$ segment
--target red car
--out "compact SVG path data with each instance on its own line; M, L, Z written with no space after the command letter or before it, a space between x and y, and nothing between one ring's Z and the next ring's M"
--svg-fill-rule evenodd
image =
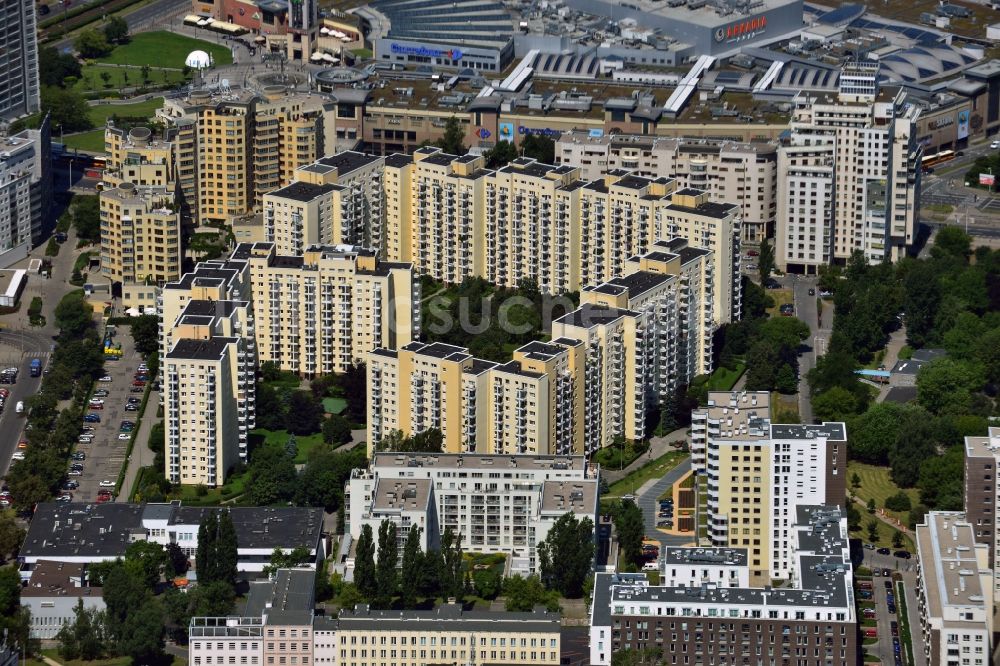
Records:
M145 381L138 380L134 381L132 385L136 387L143 387L147 384L146 383Z
M89 404L89 409L94 410L102 410L104 409L104 405L102 404Z

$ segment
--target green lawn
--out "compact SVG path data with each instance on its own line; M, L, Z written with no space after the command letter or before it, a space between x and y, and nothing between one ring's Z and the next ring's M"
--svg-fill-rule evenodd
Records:
M127 666L132 663L131 657L121 657L104 659L92 661L76 660L67 661L62 659L59 653L58 649L43 649L42 654L51 659L65 666ZM25 662L27 666L47 666L46 662L34 659L29 659ZM176 655L173 659L172 666L184 666L188 661Z
M848 493L852 492L865 503L870 499L874 499L877 507L881 509L884 508L886 498L899 492L900 488L891 480L888 467L882 467L849 461L847 473ZM919 492L915 489L905 489L904 491L909 497L912 505L919 503ZM908 519L908 512L896 512L886 510L886 514L906 523ZM855 473L861 478L861 486L855 490L851 485L850 481Z
M105 150L105 133L103 128L78 134L65 136L63 142L66 147L89 152L103 153Z
M861 513L862 517L860 529L851 533L852 537L858 538L865 542L869 542L873 543L877 546L895 549L892 544L892 538L896 530L868 513L862 505L855 504ZM878 525L878 539L873 542L870 541L867 526L871 520L876 520ZM907 534L903 534L904 542L903 548L913 553L915 549L912 539Z
M905 590L902 582L898 581L895 584L897 599L900 627L900 638L906 653L906 663L914 664L912 642L910 626L910 619L908 615Z
M258 429L251 432L250 437L257 438L256 444L251 441L251 449L262 444L266 446L274 446L284 448L290 436L286 430L274 431L263 429ZM312 435L302 436L296 436L297 452L295 459L295 464L304 464L313 448L323 443L322 434L318 433Z
M102 104L91 106L90 117L95 127L103 128L105 124L107 119L116 115L120 117L140 117L151 118L157 109L163 106L163 97L157 97L131 104ZM103 129L101 131L103 137Z
M339 414L343 413L347 406L347 402L344 398L324 398L322 402L325 412L331 414Z
M710 391L730 391L742 375L745 370L745 364L739 363L735 370L731 370L725 367L718 367L710 376L707 383L707 389Z
M179 486L177 492L170 495L170 499L180 499L186 505L209 506L217 506L228 500L238 497L245 492L245 474L229 476L222 488L207 488L199 486L185 485Z
M660 478L673 469L687 457L686 453L675 451L671 451L645 465L616 482L610 485L608 493L603 497L617 497L634 493L645 483L651 479Z
M82 93L106 90L117 90L128 87L138 87L143 85L141 69L135 68L127 68L97 65L88 65L83 68L82 76L73 87ZM176 85L182 83L186 80L182 71L151 68L149 74L149 85L153 86L170 85ZM101 76L106 73L109 77L107 83Z
M115 48L109 55L98 60L102 62L116 64L145 65L178 68L183 68L188 54L194 50L201 50L210 54L217 65L226 65L232 63L231 51L225 46L165 31L153 31L133 35L129 43Z
M372 58L373 54L372 50L365 48L360 48L356 49L352 49L350 52L359 58L365 59Z
M772 298L774 302L774 306L766 309L767 313L772 316L778 316L780 306L786 304L790 304L794 302L794 297L792 289L770 289L765 293Z

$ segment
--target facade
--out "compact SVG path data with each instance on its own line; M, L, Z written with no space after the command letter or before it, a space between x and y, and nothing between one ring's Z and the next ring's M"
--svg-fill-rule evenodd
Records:
M600 178L603 172L622 169L646 178L656 178L666 173L676 180L680 188L692 188L706 191L713 202L738 204L742 219L742 242L760 242L764 237L773 237L776 212L777 156L778 143L774 141L741 142L701 138L678 138L641 135L613 134L594 136L587 132L576 131L560 134L555 147L556 163L579 168L581 178L590 181Z
M787 271L815 273L820 265L845 262L856 251L861 251L869 262L895 261L904 255L914 238L920 189L921 149L916 139L919 108L906 103L906 91L877 90L878 64L856 63L845 67L840 78L840 92L836 100L799 96L791 123L791 136L778 152L778 206L775 250L777 266Z
M100 192L101 238L101 274L114 283L161 285L166 282L180 278L182 258L180 215L171 208L174 200L173 191L166 186L139 186L131 182L123 182L116 187Z
M485 169L484 158L471 155L455 157L428 146L417 150L411 158L397 155L385 159L386 254L392 261L412 261L417 272L454 284L474 275L504 287L515 287L525 280L534 280L543 293L559 294L598 284L624 274L629 257L650 251L657 241L678 237L713 254L715 279L713 319L717 324L738 320L742 309L739 283L741 218L738 205L713 202L705 191L679 187L674 179L640 177L623 170L613 170L590 182L582 180L579 167L544 165L524 157L496 170Z
M997 471L1000 467L1000 427L990 427L986 437L965 437L964 514L973 531L976 543L986 545L989 550L988 567L994 571L994 579L991 587L994 599L1000 589L1000 578L997 574L999 569L997 558L1000 551L997 527L1000 514L1000 496L997 484Z
M346 245L311 245L295 256L279 255L274 242L237 246L232 259L245 258L248 262L260 362L271 361L304 377L345 371L354 364L363 362L367 353L376 348L392 349L406 345L420 334L419 281L415 280L411 265L379 260L372 250Z
M106 166L101 177L106 186L117 187L124 183L131 183L137 186L148 187L161 187L173 192L176 180L175 146L169 141L153 137L151 129L144 127L135 127L128 130L120 129L109 123L105 130L105 144Z
M42 560L37 563L31 574L26 586L21 590L21 604L31 611L30 637L36 639L54 639L64 624L73 622L78 601L82 600L84 608L103 612L105 608L101 587L89 585L86 564L80 563L68 563Z
M976 542L973 527L961 512L945 512L931 511L916 528L916 541L918 556L917 594L926 662L931 666L956 666L963 664L986 666L991 662L994 606L993 575L989 561L989 546Z
M747 548L752 584L761 585L774 579L789 579L794 573L793 537L796 506L810 504L839 505L845 497L846 449L846 429L844 423L825 423L817 425L790 425L772 424L766 416L749 419L739 427L709 439L707 451L708 533L713 547Z
M301 254L307 246L318 244L340 244L361 245L381 250L384 244L383 187L384 158L351 151L344 151L296 169L294 182L264 196L263 215L265 239L275 243L279 254Z
M270 86L260 94L249 91L225 91L214 93L204 90L194 90L186 97L166 100L156 117L171 129L183 205L195 221L202 222L210 220L226 222L245 215L261 205L265 194L291 182L297 168L314 162L333 146L333 122L332 104L327 97L309 93L290 93L282 86Z
M226 617L192 617L189 626L189 664L200 665L239 663L247 666L285 663L307 665L312 663L314 606L315 570L298 569L279 569L272 579L252 582L241 615Z
M707 453L711 439L717 437L729 437L735 432L741 432L751 419L768 418L770 413L770 393L766 391L736 391L730 392L714 391L708 393L706 406L692 411L690 447L692 469L699 473L706 473Z
M164 545L175 543L193 562L196 570L197 538L199 527L208 512L227 511L232 519L237 537L237 569L242 574L252 576L261 574L276 547L288 553L298 546L309 551L309 559L302 567L313 568L325 555L322 508L279 507L184 507L179 500L168 503L133 504L127 503L86 504L82 503L39 503L20 554L22 580L27 582L41 561L75 564L90 564L123 558L127 546L138 539Z
M582 291L580 308L552 322L551 342L531 342L516 350L510 363L496 363L474 358L467 349L445 344L414 342L396 349L376 348L368 356L368 450L394 430L410 435L435 427L442 432L445 450L450 453L537 454L589 454L612 443L618 435L633 440L645 439L647 416L673 388L711 370L713 258L707 251L688 247L682 239L656 243L652 251L627 261L627 275Z
M247 460L248 432L255 424L255 377L257 365L253 315L248 301L190 300L171 327L172 346L164 359L164 408L167 436L166 477L174 483L203 484L210 487L223 484L232 467Z
M410 454L374 453L368 469L354 469L346 489L345 504L347 508L345 532L357 540L364 524L370 524L375 532L382 519L392 519L400 529L416 523L423 528L424 546L437 544L438 535L448 528L461 537L464 552L511 554L511 571L527 575L538 572L536 545L544 539L555 522L567 512L596 521L599 469L580 456L441 454Z
M0 119L6 122L40 111L40 87L35 3L30 0L5 0L2 5L2 25L7 29L1 43L0 56Z
M335 665L340 666L392 666L404 664L411 666L432 666L436 664L469 664L476 663L517 666L558 665L561 657L560 614L542 611L519 612L465 611L460 604L449 603L433 610L375 611L364 605L342 610L337 618L333 632Z
M38 130L26 130L16 135L0 139L0 237L0 268L8 267L25 258L32 247L40 243L51 227L52 223L49 213L52 197L49 121L47 116ZM4 85L14 85L14 82L0 80L0 108L2 108ZM3 61L12 54L0 55L0 76L4 76Z
M856 663L857 634L852 571L846 517L838 506L798 506L793 511L791 586L772 588L769 584L732 587L707 582L696 587L652 586L644 574L596 574L590 620L590 663L596 666L609 666L613 654L625 649L660 648L664 664L717 663L751 663L767 660L794 662L803 666L845 666Z

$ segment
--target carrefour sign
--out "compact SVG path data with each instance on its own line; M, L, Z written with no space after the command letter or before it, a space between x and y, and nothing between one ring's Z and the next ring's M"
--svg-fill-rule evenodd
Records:
M409 46L395 43L391 43L390 49L392 53L425 57L444 57L453 60L460 60L463 55L462 51L458 49L438 49L421 46Z
M735 40L747 37L762 32L766 29L767 21L767 16L758 16L744 20L716 29L714 37L717 42Z

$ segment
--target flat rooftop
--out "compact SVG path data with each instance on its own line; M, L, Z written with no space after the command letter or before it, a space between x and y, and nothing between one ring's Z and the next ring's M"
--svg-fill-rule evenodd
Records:
M599 293L613 295L627 294L629 298L636 298L675 279L674 276L644 271L638 271L628 275L616 277L607 282L603 283L592 288L590 290Z
M692 564L708 566L744 566L748 565L747 548L701 548L679 547L667 547L662 558L666 564Z
M198 300L192 300L187 302L181 316L212 317L228 317L240 308L246 308L250 306L249 301L242 301L222 300L218 301Z
M928 620L941 622L940 627L946 629L974 629L989 630L988 614L992 614L992 604L986 604L980 573L990 574L985 567L981 570L977 555L977 546L973 527L962 512L943 512L933 511L926 514L924 522L916 526L916 542L922 573L919 582L925 593Z
M91 587L85 584L86 564L77 562L61 562L45 560L41 560L36 563L26 587L22 588L20 597L50 597L54 596L67 597L92 597L97 598L102 596L102 587Z
M245 617L257 617L266 616L265 625L311 625L315 602L315 571L308 569L279 569L271 580L251 582L244 611Z
M820 437L824 437L828 439L841 441L846 440L846 425L842 422L826 422L819 424L771 424L771 437L775 439L814 439Z
M381 162L384 158L380 156L367 154L355 151L344 151L339 153L321 158L312 164L301 168L311 171L325 173L332 169L336 170L339 178L344 177L357 170L377 162Z
M137 504L107 503L102 504L49 502L38 504L29 526L24 543L19 554L21 558L43 558L50 556L89 558L95 560L111 559L124 556L132 530L141 530L142 506Z
M430 454L375 452L372 460L371 467L381 472L391 468L427 467L428 468L476 470L491 469L522 469L534 471L563 471L570 470L584 472L587 467L586 458L581 456L521 455L514 456L504 455L456 454L447 453Z
M283 198L305 203L312 201L329 193L335 189L335 185L323 184L317 184L301 181L295 181L286 186L270 192L265 196Z
M429 504L432 488L430 479L414 479L380 478L374 490L372 508L376 511L412 511L425 510Z
M337 631L366 631L377 630L389 632L412 632L416 631L435 632L459 631L466 632L487 632L494 635L498 632L559 634L561 619L560 613L550 613L541 609L531 612L465 611L460 604L445 604L433 610L378 611L372 610L366 605L358 605L353 610L341 609L337 623Z
M606 325L623 317L637 315L633 311L607 307L587 303L559 318L554 322L576 327L587 328L598 325Z
M541 512L563 514L569 512L580 514L592 515L596 513L597 499L597 480L585 480L563 481L550 480L543 482L541 508Z
M185 338L177 340L167 355L167 359L201 360L208 361L221 360L229 343L237 342L237 338L225 337L214 337L206 340Z
M1000 458L1000 427L989 427L987 436L983 437L977 437L969 436L965 438L965 451L967 457L989 457Z
M402 350L408 351L445 360L458 362L470 357L468 349L456 346L438 342L430 343L423 343L415 341L401 347Z

